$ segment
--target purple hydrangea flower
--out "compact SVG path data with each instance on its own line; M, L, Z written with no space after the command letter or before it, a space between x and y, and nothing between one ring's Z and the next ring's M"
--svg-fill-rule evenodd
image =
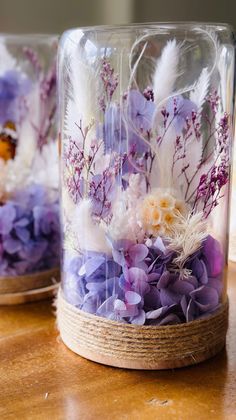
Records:
M173 123L176 131L177 133L181 133L182 129L186 126L186 119L191 119L192 115L192 112L197 112L197 106L193 102L188 99L183 98L180 94L179 96L172 98L169 99L167 103L166 110L168 114L168 121L171 121L173 118Z
M48 196L48 192L42 186L36 185L32 185L23 191L18 191L12 199L0 207L0 276L15 275L20 275L42 270L46 270L59 265L60 232L59 219L59 205L57 200L51 200Z
M154 113L155 107L154 103L146 98L146 97L137 90L132 90L128 92L127 103L127 109L129 118L133 124L134 128L138 131L144 133L150 131L151 127L152 119Z
M114 320L126 323L154 325L165 325L188 322L211 313L219 307L222 287L223 258L219 243L209 235L202 245L201 249L193 255L187 262L185 268L190 275L174 270L173 261L177 254L168 251L167 244L159 238L148 246L144 244L136 244L129 240L112 241L108 238L110 244L112 248L112 257L97 253L90 252L70 261L64 268L64 289L67 300L85 311Z
M24 111L24 105L20 99L25 96L30 92L31 88L31 84L30 80L25 77L22 73L17 70L11 70L4 73L0 78L0 123L3 124L8 121L12 121L18 123Z
M146 98L144 95L137 90L130 90L124 100L124 113L122 113L119 105L112 103L108 106L104 114L104 122L103 129L98 129L98 136L103 137L106 151L116 151L122 154L126 153L129 154L131 150L140 155L148 151L148 146L143 139L144 136L146 138L152 127L152 118L154 113L155 107L154 103Z

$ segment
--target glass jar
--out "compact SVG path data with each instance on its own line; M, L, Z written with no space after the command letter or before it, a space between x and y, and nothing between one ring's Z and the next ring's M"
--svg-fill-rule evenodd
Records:
M59 275L60 233L58 193L58 157L55 120L56 110L56 67L57 37L42 35L0 35L0 169L1 173L0 184L0 303L17 303L41 297L43 292L47 295L53 287Z
M227 320L227 299L224 270L227 263L228 235L228 212L232 135L234 60L234 49L232 31L227 25L201 24L170 24L135 25L120 27L102 27L75 29L65 33L61 41L59 62L62 188L63 266L62 290L59 295L58 319L62 338L71 349L84 356L96 361L122 367L147 369L173 367L196 363L213 355L224 346Z

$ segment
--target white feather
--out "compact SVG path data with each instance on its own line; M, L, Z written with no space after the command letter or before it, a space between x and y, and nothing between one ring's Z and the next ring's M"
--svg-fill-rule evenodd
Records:
M57 190L59 183L59 166L58 143L55 141L50 141L49 143L44 145L41 151L37 150L33 163L31 173L29 178L29 182L39 183L49 189Z
M153 79L153 84L154 100L157 107L167 99L172 94L178 74L178 70L180 50L180 46L174 38L173 40L168 41L166 45L163 50L161 57L157 60L156 68Z
M202 245L202 243L206 238L208 234L206 221L203 218L203 214L201 212L191 215L191 212L186 218L181 216L175 226L175 235L169 239L168 249L175 251L177 253L177 257L173 260L173 264L180 269L182 269L189 257L195 253Z
M198 111L199 112L203 111L202 110L203 105L208 92L210 80L210 76L207 68L203 68L199 78L195 87L190 93L190 100L194 103L196 104Z
M173 157L175 149L175 143L176 133L173 127L169 127L169 128L160 146L156 146L156 155L155 159L153 163L152 170L150 177L150 182L151 188L158 188L156 187L165 188L169 188L173 186L172 169L171 171L173 161Z
M66 80L69 80L67 88L69 97L68 101L66 104L63 132L66 137L71 137L74 139L82 140L81 132L78 126L81 125L83 130L90 125L96 113L97 94L96 91L96 75L95 64L88 63L84 57L80 48L76 48L76 50L72 52L68 59L71 65L66 65L65 70L67 75ZM91 139L92 131L94 134L94 128L91 128L86 143Z
M6 47L5 43L0 39L0 58L1 56L0 63L0 74L4 74L7 71L14 69L16 69L16 61L14 57L10 54Z
M110 255L111 250L106 239L105 230L104 226L100 224L95 224L92 218L91 210L92 206L91 200L87 199L83 199L78 206L75 211L74 215L74 219L72 223L72 230L76 231L78 235L78 243L80 250L86 250L105 253Z

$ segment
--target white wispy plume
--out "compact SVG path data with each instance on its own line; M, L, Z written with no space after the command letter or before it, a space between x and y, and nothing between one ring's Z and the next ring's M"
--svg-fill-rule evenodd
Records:
M175 235L168 240L168 249L177 253L177 257L173 260L173 264L176 268L181 270L184 266L189 257L199 250L201 247L203 242L206 238L208 234L207 231L207 226L202 211L194 214L189 214L186 218L180 215L179 218L179 222L175 224Z
M15 58L11 55L7 49L4 41L0 37L0 58L1 56L0 65L0 74L6 73L5 72L16 68L16 62Z
M81 124L83 132L85 132L89 126L89 133L87 136L86 146L89 146L89 140L93 131L92 125L94 116L97 114L96 105L99 94L96 87L97 73L96 63L90 64L84 56L81 47L78 47L72 51L65 61L65 78L64 82L66 86L68 94L68 101L65 106L65 114L63 132L66 136L83 141L83 137L79 127Z
M205 101L206 95L207 97L210 81L210 75L207 68L205 66L202 71L197 82L195 87L190 93L190 100L194 103L196 104L198 111L199 112L203 111L202 110L203 105Z
M104 253L110 254L111 250L106 239L106 235L105 228L102 224L95 224L92 217L92 204L90 199L83 199L75 210L73 219L72 224L72 231L75 231L77 234L78 244L80 250L86 250Z
M163 50L161 57L157 61L156 67L153 78L153 84L154 100L157 107L167 99L172 94L178 74L178 69L180 53L180 44L177 43L175 39L168 41L166 45Z

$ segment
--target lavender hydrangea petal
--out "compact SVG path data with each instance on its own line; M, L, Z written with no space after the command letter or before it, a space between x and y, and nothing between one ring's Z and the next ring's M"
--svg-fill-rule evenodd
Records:
M180 295L182 294L175 293L168 289L161 289L160 292L160 298L162 306L170 306L172 305L180 302L182 296Z
M203 257L207 270L208 276L211 277L215 277L219 276L222 272L224 264L224 261L222 251L219 242L214 239L210 234L207 238L203 245L203 249L202 251Z
M169 325L173 325L181 323L181 321L179 317L175 314L170 314L168 315L161 320L158 324L160 326Z
M145 323L146 318L145 313L146 312L142 309L141 309L138 314L139 315L134 316L131 320L131 323L137 325L144 325Z
M118 299L117 298L114 302L114 310L117 311L126 311L126 305L122 300Z
M207 284L208 282L208 275L205 263L203 261L196 257L193 261L191 267L192 270L194 274L198 279L201 284Z
M79 275L84 275L85 273L88 277L92 275L104 262L104 257L95 257L87 260L81 268L80 267Z
M141 296L137 293L133 291L127 291L125 294L125 298L126 302L130 305L136 305L140 303L141 301Z
M146 319L156 319L163 315L167 310L168 310L169 306L164 306L162 307L161 307L155 310L150 311L146 313Z
M202 312L205 312L210 311L216 307L218 305L219 301L219 297L218 293L214 288L206 286L201 286L201 287L190 293L190 295L193 300Z
M7 204L1 207L0 208L0 235L5 235L9 234L13 227L13 223L16 217L16 211L14 207L11 203L7 203Z
M149 252L149 251L146 245L142 244L138 244L131 246L129 250L129 255L132 260L134 265L144 260L147 256Z

